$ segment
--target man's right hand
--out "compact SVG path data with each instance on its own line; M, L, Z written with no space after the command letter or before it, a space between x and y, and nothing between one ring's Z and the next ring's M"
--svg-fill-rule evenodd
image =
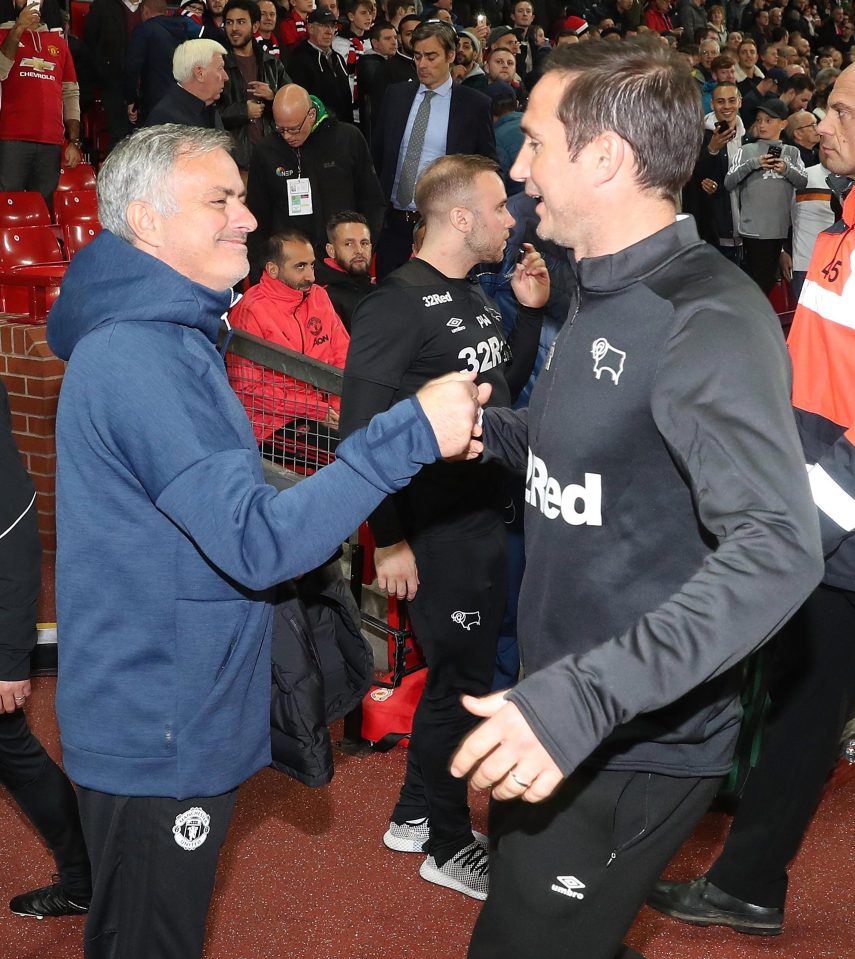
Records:
M708 152L711 154L718 154L723 147L736 136L736 125L722 132L714 131L708 145Z
M415 557L406 540L402 540L387 547L376 547L374 555L374 561L377 574L378 588L390 596L395 596L399 599L411 600L415 597L419 583Z
M250 121L259 119L263 116L264 110L264 104L253 100L249 100L247 103L247 114Z
M25 5L22 9L15 21L15 28L20 34L28 30L35 30L41 22L39 8L35 6Z
M454 372L428 382L417 392L416 397L431 425L443 458L475 459L484 449L478 438L481 434L481 427L477 422L480 409L488 400L492 390L491 384L475 385L475 373L458 373Z

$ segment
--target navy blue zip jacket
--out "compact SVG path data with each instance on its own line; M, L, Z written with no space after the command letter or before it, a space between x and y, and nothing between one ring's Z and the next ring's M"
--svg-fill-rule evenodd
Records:
M67 771L77 784L112 794L187 797L218 795L232 789L270 761L270 586L320 565L386 494L400 489L419 468L440 455L429 423L416 400L403 402L339 445L337 462L282 494L264 483L258 452L245 412L230 387L215 345L220 321L232 298L194 283L162 263L106 231L74 258L47 323L50 347L68 363L57 418L57 602L60 664L56 704Z

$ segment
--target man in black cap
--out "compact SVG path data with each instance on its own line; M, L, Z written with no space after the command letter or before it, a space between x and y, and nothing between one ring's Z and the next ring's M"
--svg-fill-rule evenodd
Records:
M308 39L295 48L289 57L288 68L293 81L321 100L330 112L343 122L354 123L353 105L346 65L343 59L331 46L336 32L337 21L335 15L326 8L317 8L308 15Z
M764 101L759 105L754 123L755 142L745 144L737 153L724 180L725 188L730 192L738 191L740 217L739 232L743 239L744 259L743 267L767 295L775 284L780 252L790 229L793 190L805 188L808 179L797 148L781 142L780 137L787 125L788 109L780 99L774 98Z

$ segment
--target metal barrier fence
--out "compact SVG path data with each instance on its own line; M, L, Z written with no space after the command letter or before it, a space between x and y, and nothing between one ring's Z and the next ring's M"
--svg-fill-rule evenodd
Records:
M226 365L230 382L245 408L261 452L268 482L280 489L291 485L333 460L338 440L337 424L343 378L342 370L242 331L234 330L230 337L226 354Z

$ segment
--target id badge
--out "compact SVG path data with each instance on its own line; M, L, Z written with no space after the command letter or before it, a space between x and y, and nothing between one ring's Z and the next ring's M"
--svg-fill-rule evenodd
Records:
M289 216L311 215L313 212L311 186L308 178L295 178L286 180L287 185Z

